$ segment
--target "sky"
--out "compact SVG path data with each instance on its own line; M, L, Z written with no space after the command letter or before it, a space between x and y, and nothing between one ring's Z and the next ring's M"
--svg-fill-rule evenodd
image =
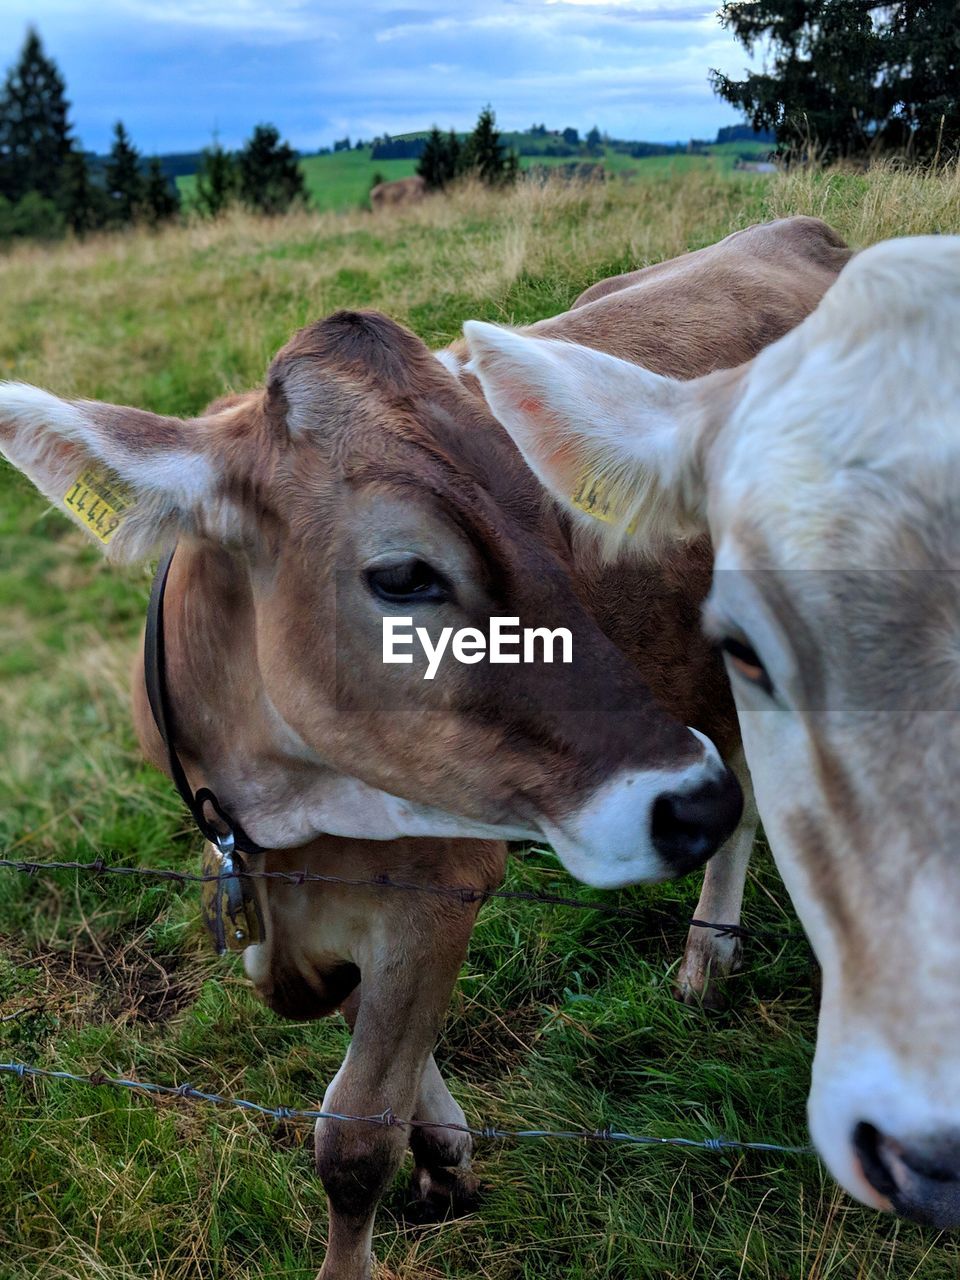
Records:
M228 149L240 145L256 123L273 122L300 151L313 151L343 136L368 138L430 127L468 129L485 103L493 104L501 128L516 129L543 122L550 128L577 127L584 133L594 124L614 136L663 142L713 136L718 126L738 122L737 114L713 95L707 79L711 67L738 74L750 63L746 53L718 23L715 4L675 0L0 0L0 60L5 68L17 57L29 22L34 24L65 77L75 131L85 149L105 152L115 120L122 118L138 147L147 154L200 149L216 134Z

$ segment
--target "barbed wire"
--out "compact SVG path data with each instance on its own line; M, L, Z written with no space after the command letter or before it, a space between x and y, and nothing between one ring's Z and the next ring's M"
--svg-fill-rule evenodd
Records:
M697 1139L633 1134L606 1128L592 1130L570 1125L563 1128L508 1129L490 1124L476 1126L398 1118L390 1108L377 1115L366 1116L286 1106L272 1106L198 1089L191 1084L165 1085L95 1072L85 1075L50 1069L23 1062L0 1063L0 1072L21 1078L35 1077L96 1087L105 1086L155 1097L168 1097L226 1106L285 1121L331 1121L395 1127L451 1130L482 1140L570 1140L690 1148L716 1152L736 1150L806 1155L814 1148L716 1137ZM101 855L89 862L0 859L0 868L33 876L48 872L72 871L83 874L143 878L184 885L224 881L230 879L275 880L294 885L318 883L357 888L387 890L438 896L470 905L491 900L521 901L593 912L649 924L643 912L630 906L533 891L502 889L490 890L469 886L426 884L395 880L385 875L369 879L337 876L307 870L281 871L238 869L213 873L110 864ZM688 924L713 931L720 937L767 937L782 941L798 937L795 932L747 929L739 925L693 919Z
M0 1063L0 1073L12 1074L20 1078L36 1077L96 1087L102 1086L154 1096L162 1096L235 1108L283 1121L311 1121L322 1120L411 1129L447 1130L490 1141L531 1140L586 1141L648 1146L692 1148L718 1153L728 1150L755 1151L800 1155L815 1154L812 1147L714 1137L698 1139L634 1134L607 1127L592 1130L571 1125L561 1129L508 1129L493 1125L472 1125L399 1118L388 1108L380 1114L361 1116L325 1110L266 1105L242 1098L226 1096L198 1089L191 1084L165 1085L119 1077L111 1077L97 1072L84 1075L44 1068L21 1062Z
M274 880L296 885L320 883L343 887L389 890L446 898L468 905L494 900L518 901L599 913L648 925L650 921L642 910L616 903L598 902L562 895L515 889L484 889L472 886L439 885L395 880L386 875L368 879L345 877L302 870L278 871L242 869L210 873L195 873L162 868L114 865L99 856L91 861L43 861L0 858L0 868L29 875L70 870L88 874L146 878L177 883L181 885L220 882L231 879ZM739 924L707 921L692 917L687 922L688 926L712 930L718 937L763 938L779 942L796 940L801 936L794 930L780 930L747 928Z

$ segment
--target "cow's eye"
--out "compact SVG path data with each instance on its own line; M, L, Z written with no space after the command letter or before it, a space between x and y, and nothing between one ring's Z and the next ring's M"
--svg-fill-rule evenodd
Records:
M380 600L390 603L408 604L445 601L451 597L451 589L446 579L426 562L420 559L412 559L370 568L366 571L366 581L371 592Z
M730 666L745 680L761 688L767 693L772 693L772 682L761 660L753 647L743 640L728 636L721 640L720 647L727 657Z

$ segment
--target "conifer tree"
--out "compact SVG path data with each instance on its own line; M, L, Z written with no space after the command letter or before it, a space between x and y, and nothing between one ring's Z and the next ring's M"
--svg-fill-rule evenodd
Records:
M812 146L824 160L876 151L903 150L922 157L960 150L960 47L957 0L903 0L883 5L862 0L739 0L723 4L720 19L748 51L759 45L766 51L766 67L738 81L714 70L712 80L715 92L745 113L755 129L773 129L781 149Z
M307 198L306 186L296 153L288 143L281 141L279 132L275 126L268 124L257 125L238 157L239 192L242 200L250 208L268 215L286 213L295 201L305 202Z
M448 180L448 171L447 142L435 124L427 138L425 146L418 163L417 172L424 180L428 190L441 190Z
M8 72L0 94L0 193L15 203L31 190L50 200L56 198L60 191L63 167L71 148L68 119L69 104L66 98L64 81L55 63L45 55L41 41L35 29L30 28L16 64Z
M87 157L75 146L68 153L62 170L59 203L67 223L77 235L81 236L99 225L100 220L102 193L95 190L91 182Z
M236 197L238 184L237 166L232 154L226 151L215 136L213 145L204 151L201 166L197 175L196 192L196 203L200 211L207 216L216 218L221 215Z
M463 154L463 148L460 140L455 130L451 128L447 138L447 167L448 181L452 181L456 176L462 172Z
M109 220L122 226L131 224L139 214L144 194L144 185L141 170L139 153L132 143L122 121L117 121L114 130L114 139L105 168L105 177L109 206Z
M509 158L496 125L495 113L489 105L481 111L475 128L464 146L460 162L461 171L475 173L488 185L495 185L514 180L520 163Z
M176 217L181 207L180 195L174 183L164 174L158 157L153 156L148 163L144 189L143 206L144 214L151 225L155 227Z

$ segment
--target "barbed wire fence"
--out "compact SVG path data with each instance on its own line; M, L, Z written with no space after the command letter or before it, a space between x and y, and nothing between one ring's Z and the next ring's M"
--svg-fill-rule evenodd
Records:
M320 1120L411 1129L441 1129L467 1134L480 1141L552 1140L696 1149L718 1154L727 1151L749 1151L796 1155L814 1155L813 1147L734 1139L721 1136L698 1138L668 1137L622 1132L611 1127L592 1129L579 1127L508 1129L493 1124L463 1125L397 1117L390 1108L377 1115L362 1116L308 1108L270 1105L198 1089L188 1082L173 1086L95 1072L83 1074L41 1067L30 1062L0 1062L0 1074L127 1091L153 1099L167 1097L237 1109L284 1121L314 1122ZM533 903L649 923L642 910L621 904L518 889L483 889L471 886L430 884L400 881L384 876L367 879L336 876L303 870L277 871L242 869L210 873L194 873L162 868L116 865L101 857L85 862L1 858L0 869L35 877L44 873L64 872L166 881L182 886L238 879L273 880L295 885L313 883L444 897L468 906L492 900ZM712 930L718 937L761 938L782 943L803 938L796 930L769 930L691 918L689 926ZM0 1023L15 1020L41 1007L35 1005L0 1019Z

